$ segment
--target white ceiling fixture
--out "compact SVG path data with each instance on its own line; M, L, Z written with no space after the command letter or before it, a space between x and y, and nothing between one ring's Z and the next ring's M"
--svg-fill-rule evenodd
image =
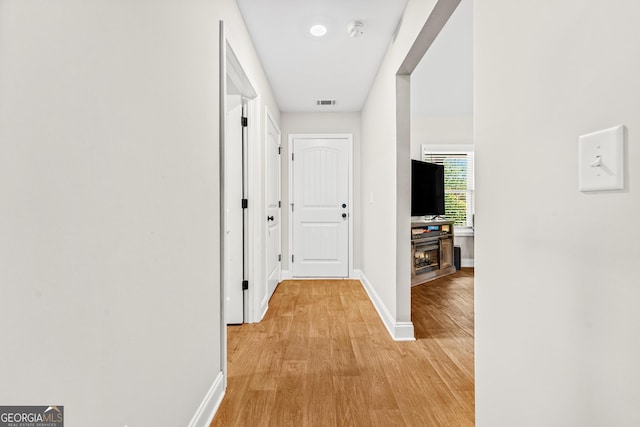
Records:
M360 37L365 34L364 33L365 26L363 22L359 21L353 21L348 25L347 30L348 33L351 38L356 38Z
M406 5L407 0L317 0L313 1L287 0L236 0L240 9L280 108L284 112L303 112L326 111L327 105L317 105L317 100L336 100L330 110L338 112L360 111ZM366 26L366 37L352 38L347 30L355 19ZM324 36L314 36L311 32L311 26L322 24L327 30Z

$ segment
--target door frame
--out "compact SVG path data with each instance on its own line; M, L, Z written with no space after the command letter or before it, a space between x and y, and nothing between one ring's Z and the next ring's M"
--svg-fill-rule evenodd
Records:
M221 235L221 239L224 245L224 256L223 263L224 279L222 283L225 288L225 325L242 324L246 321L245 308L245 292L240 287L234 288L233 283L242 283L246 276L246 245L245 236L247 229L246 215L240 204L233 204L236 199L244 197L246 180L245 175L246 168L245 164L246 132L242 127L240 118L246 116L245 112L247 101L235 84L227 86L227 92L223 95L225 99L225 138L220 161L223 171L221 175L221 190L224 207L221 218L224 228ZM233 256L234 260L230 260L229 256ZM242 168L238 170L240 163ZM230 115L233 110L234 114Z
M240 61L234 53L232 44L226 35L224 21L220 20L219 25L219 147L218 157L219 167L219 243L220 331L221 343L220 354L221 370L223 374L225 390L227 383L227 333L225 302L225 219L225 181L226 177L224 164L226 132L226 95L228 90L227 79L241 92L247 107L247 116L248 120L246 148L243 161L248 166L245 172L245 182L248 187L247 198L256 201L253 205L256 209L249 209L246 218L247 235L261 235L262 218L264 217L264 209L259 202L262 194L260 158L262 154L260 143L260 117L259 113L260 97L255 90L255 86L245 72ZM254 303L255 285L264 281L264 265L253 261L262 259L262 246L258 239L245 239L246 246L244 250L246 262L250 267L256 264L256 268L248 268L246 272L250 285L248 290L244 291L244 323L258 322L261 318L256 318L256 304Z
M248 125L245 129L247 139L244 153L246 196L248 203L245 215L246 225L245 242L245 277L249 284L248 289L244 291L244 323L259 323L264 315L261 305L260 289L266 288L266 266L264 260L264 240L251 238L251 236L265 236L265 227L266 208L261 202L265 187L263 181L265 152L262 146L261 127L263 123L260 111L261 97L255 90L255 86L244 70L242 64L234 52L232 42L225 36L224 22L220 20L220 94L227 94L227 79L243 94ZM225 344L223 360L226 368L226 338L224 280L224 217L224 169L221 165L220 181L220 208L221 222L220 226L221 246L221 293L222 327ZM224 143L226 124L226 113L220 115L220 158L224 159ZM220 111L226 111L226 96L220 96Z
M255 177L250 175L252 170L251 163L256 154L256 145L259 145L259 116L256 112L259 99L252 83L246 74L228 39L224 38L222 42L224 49L224 74L223 86L224 92L221 91L221 133L220 152L221 174L220 190L221 208L221 280L223 291L226 285L224 271L226 267L226 255L224 250L226 238L226 228L225 181L228 177L224 166L225 156L226 130L228 125L226 121L226 97L228 90L228 80L232 84L242 97L242 103L246 109L246 116L249 124L243 131L243 144L247 150L243 149L243 159L244 171L243 178L244 184L243 191L247 199L259 200L261 190L260 186L256 187L254 183ZM257 245L254 239L248 239L256 225L250 211L244 211L243 229L243 253L244 262L242 266L244 279L255 284L256 271L247 266L252 266L252 255ZM252 287L250 285L248 290L243 291L243 323L252 322L254 312ZM223 292L221 304L223 308L223 322L226 327L226 314L224 310L226 298Z
M245 240L247 247L246 255L248 288L245 292L245 323L258 323L264 315L260 310L260 303L257 289L266 283L265 271L266 267L262 261L264 243L259 239L250 238L251 236L262 235L264 228L265 208L260 202L263 192L262 174L264 170L261 165L264 154L261 145L260 129L261 125L260 110L260 95L248 102L247 109L248 124L247 131L248 135L246 159L247 170L246 181L248 188L246 193L248 201L247 218L247 235Z
M353 177L353 134L349 133L340 134L336 133L328 133L326 134L288 134L288 153L294 154L293 148L294 140L299 139L345 139L348 146L348 165L349 169L348 174L348 203L351 208L349 209L348 224L349 228L348 237L348 278L354 278L353 253L353 227L354 210ZM294 180L292 155L289 155L288 162L288 199L289 203L288 212L288 253L289 277L293 277L293 267L290 257L293 251L293 213L291 210L291 204L293 200L293 190ZM297 280L306 278L295 277ZM308 279L318 279L316 276Z
M268 185L269 172L268 168L269 162L269 154L267 145L269 128L269 122L274 126L278 136L278 147L282 149L282 135L280 127L278 123L269 110L268 106L265 106L264 146L264 163L265 178L263 184L263 195L265 193L264 208L265 215L261 216L264 218L268 209L268 204L267 195L269 194ZM260 313L260 320L264 315L268 308L268 302L278 285L277 283L272 293L269 287L268 255L269 257L268 240L268 227L265 226L263 237L265 243L264 248L265 278L263 282L265 286L265 295L263 299L257 307L257 313ZM278 176L279 174L279 199L282 200L282 159L280 155ZM280 232L278 237L279 241L280 254L282 254L282 231L283 227L282 220L282 207L280 207ZM279 261L280 266L279 283L282 279L282 261Z

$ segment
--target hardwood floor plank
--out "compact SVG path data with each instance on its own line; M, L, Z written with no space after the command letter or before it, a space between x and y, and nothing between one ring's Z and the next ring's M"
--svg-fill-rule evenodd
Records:
M234 420L233 425L238 427L242 426L259 425L267 426L276 396L276 392L269 390L265 391L257 390L249 390L245 396L245 406L242 411L240 411L236 420ZM256 424L255 420L261 420Z
M261 323L228 327L228 386L226 395L211 426L386 426L474 426L473 289L473 270L463 269L455 274L412 288L412 316L417 338L416 342L393 342L359 281L340 280L286 281L279 285L270 302L269 311Z
M400 410L396 409L397 410L374 410L370 411L370 418L369 422L371 427L404 427L405 425L402 415Z
M306 409L307 413L306 423L309 427L318 426L331 426L338 425L336 410L336 394L334 391L332 376L324 374L313 374L308 377L305 390L305 396L307 403Z
M306 399L303 392L305 383L306 376L286 375L279 375L278 390L277 388L276 397L271 410L269 425L276 426L300 426L304 425L304 413ZM251 423L246 425L252 425Z
M333 376L333 392L335 396L336 416L338 425L343 426L350 426L365 425L369 420L368 411L369 407L365 404L364 393L364 387L361 378L357 376Z

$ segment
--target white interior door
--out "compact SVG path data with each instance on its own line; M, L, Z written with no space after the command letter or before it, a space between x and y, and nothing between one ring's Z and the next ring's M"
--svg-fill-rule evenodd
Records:
M241 202L243 193L243 132L241 124L242 110L242 97L238 95L227 95L227 110L224 154L225 172L224 190L225 208L224 229L225 235L224 244L225 264L224 268L225 286L225 316L227 324L236 324L243 323L244 308L242 283L243 279L243 215Z
M267 181L266 199L267 203L267 257L266 261L267 269L267 294L269 299L272 295L281 278L281 184L280 139L280 132L271 115L267 113L266 118L267 131L266 133L267 155L267 169L266 173Z
M292 138L292 177L293 195L292 216L293 226L292 271L293 277L349 277L349 215L351 207L349 204L350 138L308 138Z

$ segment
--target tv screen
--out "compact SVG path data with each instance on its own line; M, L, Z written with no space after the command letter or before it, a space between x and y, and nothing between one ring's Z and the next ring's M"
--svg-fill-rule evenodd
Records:
M411 182L411 216L444 215L445 211L444 176L444 166L415 160L412 160L412 164L411 173L412 177Z

